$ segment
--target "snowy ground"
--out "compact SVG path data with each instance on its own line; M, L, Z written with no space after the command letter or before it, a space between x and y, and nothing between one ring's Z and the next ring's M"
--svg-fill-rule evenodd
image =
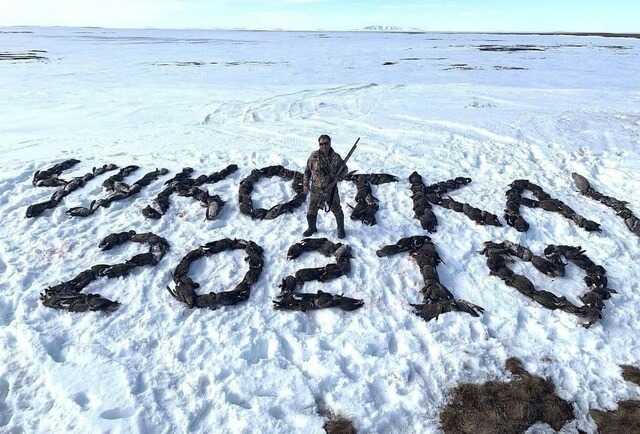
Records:
M630 208L640 214L637 191L640 186L640 40L596 37L355 33L294 33L25 28L0 30L0 52L45 51L49 61L0 61L0 432L323 432L317 401L351 418L362 432L438 433L438 414L455 384L508 377L503 368L506 357L520 357L529 371L552 379L561 397L573 403L578 419L564 431L595 430L588 409L615 408L617 401L640 396L640 389L622 380L618 364L640 364L640 242L610 210L575 193L569 173L585 174L601 192L631 201ZM373 188L382 205L375 228L348 220L348 241L355 253L352 275L324 285L308 284L305 290L325 289L366 300L364 308L353 313L330 310L304 314L274 311L271 304L282 278L300 268L327 262L316 253L288 263L285 249L302 237L305 210L270 221L255 222L237 211L237 183L253 169L278 163L301 171L321 132L332 135L335 148L344 155L357 136L363 139L350 167L363 173L386 172L401 176L401 182ZM454 196L502 217L505 187L515 179L528 177L587 217L602 223L602 234L589 234L556 215L528 209L522 211L533 227L523 235L511 228L478 227L460 214L436 208L440 226L433 238L446 263L439 267L441 279L455 295L487 309L481 318L451 312L428 324L411 313L409 303L419 302L420 276L408 255L377 259L375 249L405 236L425 233L413 216L407 176L415 169L430 183L462 175L474 180ZM84 219L66 217L64 210L102 196L99 177L38 219L24 218L27 205L48 199L54 190L31 186L32 172L72 156L83 161L62 177L78 176L103 163L139 164L143 172L163 166L175 173L187 165L205 174L236 162L238 173L210 189L229 201L218 221L205 222L203 209L189 199L173 197L169 212L159 221L146 220L139 211L162 189L159 180L136 197ZM572 315L546 310L490 276L480 251L483 241L515 240L539 252L549 243L581 245L596 262L606 266L617 295L607 302L603 321L585 330ZM224 237L251 239L265 248L265 269L248 303L215 311L191 310L171 298L165 289L179 260L198 245ZM87 288L123 303L115 314L73 314L42 307L38 295L46 286L66 280L95 263L119 263L138 250L132 246L101 253L96 245L105 234L130 229L151 231L170 240L172 250L156 268L144 267L125 279L101 280ZM246 268L241 254L220 254L196 264L191 275L210 291L234 286ZM523 265L535 284L577 301L583 287L580 273L570 267L569 278L552 281ZM290 186L274 181L261 182L253 199L264 207L290 197ZM542 50L510 52L479 51L482 44L505 45L532 44ZM320 214L321 235L335 238L333 217ZM355 187L342 183L343 206L354 201Z

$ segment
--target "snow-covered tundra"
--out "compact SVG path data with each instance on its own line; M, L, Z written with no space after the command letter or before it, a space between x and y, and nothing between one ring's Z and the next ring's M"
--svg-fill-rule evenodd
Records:
M438 433L440 412L456 384L509 378L503 364L508 357L519 357L530 372L551 379L561 398L572 403L577 419L564 429L595 431L589 409L613 409L620 400L638 397L639 389L621 379L619 364L640 364L640 241L611 210L578 194L570 175L575 171L587 177L600 191L630 202L629 207L640 214L640 39L525 35L116 30L93 28L4 28L0 30L0 410L1 432L323 432L319 404L351 418L362 432ZM351 274L328 283L308 282L304 291L324 290L364 300L364 307L351 313L332 309L304 313L273 310L281 279L301 268L323 265L329 260L315 253L287 262L286 253L305 228L304 207L273 220L253 220L237 210L238 184L252 169L279 164L300 172L322 133L331 134L335 149L344 155L357 136L363 138L349 165L361 173L385 172L400 176L400 182L373 187L380 206L375 227L347 220L347 240L353 252ZM515 179L529 179L602 227L601 233L589 233L556 214L523 208L531 228L523 234L509 227L478 226L461 214L437 207L438 231L431 236L444 262L438 268L440 279L456 296L486 309L480 317L451 312L427 323L412 313L410 304L420 302L421 276L408 255L378 258L375 249L408 236L426 234L413 214L408 175L416 169L429 184L463 175L474 181L451 196L502 217L507 186ZM488 241L512 240L541 253L548 244L580 245L595 262L605 267L615 294L606 303L602 320L585 329L574 315L546 309L490 275L481 248ZM186 253L205 243L227 237L251 240L264 248L264 270L246 303L216 310L188 309L167 292L175 266ZM132 244L103 253L97 243L109 233L130 230L156 233L169 241L171 249L156 267L142 267L125 278L98 280L85 289L122 303L115 312L68 313L42 306L39 293L96 264L121 262L142 250ZM160 167L171 171L134 196L84 218L70 218L64 211L104 196L101 176L64 198L59 206L34 219L24 218L27 206L48 199L55 189L33 187L32 173L70 157L82 161L60 177L71 178L108 163L140 165L142 174ZM191 199L173 195L169 211L159 220L146 219L141 212L162 189L164 181L188 165L197 177L235 163L238 172L208 189L228 202L216 220L204 220L204 210ZM248 269L243 252L236 251L197 261L189 271L203 293L233 288ZM581 271L569 266L566 278L549 279L527 264L515 263L513 269L528 276L535 284L577 303L585 290ZM274 178L257 184L253 203L267 208L292 196L289 185ZM333 216L320 214L320 235L335 239ZM343 206L354 203L355 185L340 184Z

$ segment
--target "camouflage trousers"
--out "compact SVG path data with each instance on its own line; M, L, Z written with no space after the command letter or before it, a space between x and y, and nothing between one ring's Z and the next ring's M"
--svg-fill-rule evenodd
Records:
M307 213L308 216L316 216L319 209L323 209L328 200L331 193L326 194L322 191L313 191L313 189L310 193L310 200ZM343 212L341 207L339 193L336 186L334 193L332 202L330 205L330 209L336 217L343 216Z

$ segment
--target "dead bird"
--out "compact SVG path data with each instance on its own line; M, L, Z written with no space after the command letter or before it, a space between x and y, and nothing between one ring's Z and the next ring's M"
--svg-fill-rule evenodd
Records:
M208 308L214 310L222 306L231 306L249 300L250 292L247 286L238 286L235 290L216 293L212 292L196 296L195 307L202 308Z
M136 266L157 265L158 261L155 254L148 252L146 253L138 254L127 260L127 263Z
M287 253L287 258L290 260L295 259L305 252L318 251L324 255L329 256L333 255L336 250L343 245L340 243L334 243L325 238L306 238L301 241L290 246Z
M350 181L355 183L362 182L366 182L375 185L379 185L394 182L398 182L399 178L396 176L384 173L364 174L357 174L355 170L350 172L345 177L345 181Z
M186 304L190 308L196 307L196 295L195 291L200 285L189 278L185 277L175 284L175 288L171 288L167 286L167 289L172 296L177 300L181 302Z
M109 250L116 246L120 245L130 240L136 232L132 230L128 231L109 234L105 238L101 240L99 244L99 248L103 250Z
M392 245L384 246L376 251L376 255L379 257L389 256L404 252L407 252L421 248L427 241L430 241L430 237L426 236L413 236L404 238Z
M206 255L210 255L218 253L223 251L230 250L236 248L236 240L225 238L226 239L215 240L217 241L207 243L200 248Z
M214 220L220 213L224 207L225 203L218 195L214 195L209 198L210 199L206 206L206 212L205 216L207 220Z
M445 313L458 311L470 314L471 316L478 317L485 310L479 306L470 303L463 300L456 300L452 299L436 302L437 303L414 304L410 304L413 308L413 312L427 322L433 320L437 320L440 315Z
M555 263L539 256L533 255L531 259L531 262L534 267L541 272L551 277L560 277L564 276L565 272L564 265Z
M588 180L584 177L574 172L571 175L574 182L579 191L584 194L590 191L591 187L591 186Z
M320 281L325 272L325 267L319 267L315 268L304 268L296 271L295 276L296 280L300 282L315 281Z
M50 176L52 177L42 179L35 182L34 185L37 187L57 187L62 186L64 187L67 183L68 182L56 176Z
M110 312L116 311L120 304L117 302L109 300L97 294L41 294L40 298L43 304L48 307L75 312L97 311Z
M137 266L132 263L121 263L117 264L111 265L103 270L97 275L100 277L105 277L109 278L124 277L130 274L130 272Z
M295 310L304 312L321 309L332 308L338 308L345 311L352 311L360 308L365 304L362 300L346 297L342 295L332 294L320 290L315 293L300 293L288 292L280 295L273 303L276 310Z
M296 276L288 276L283 279L283 280L279 286L281 289L281 294L286 293L294 292L298 286L299 282L295 277Z
M114 191L114 184L117 182L123 182L124 178L128 176L139 169L139 166L134 165L130 165L120 169L117 173L111 176L104 181L102 185L106 191Z
M58 163L47 169L41 170L37 170L34 174L32 179L32 183L34 186L38 186L38 183L57 182L57 177L65 171L80 163L80 160L74 159L67 159L60 163ZM55 181L46 181L52 179ZM41 186L47 186L46 184Z
M507 285L512 287L516 289L523 294L528 296L532 296L535 292L535 288L533 284L529 279L524 276L520 275L514 273L507 277L503 277L502 279Z

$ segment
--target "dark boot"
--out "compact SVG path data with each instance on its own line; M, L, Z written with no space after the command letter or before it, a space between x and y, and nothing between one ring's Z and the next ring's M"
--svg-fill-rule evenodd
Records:
M344 219L344 215L341 213L335 215L337 224L337 234L338 238L342 239L345 238Z
M308 229L303 232L303 236L308 237L317 232L316 223L317 215L307 215Z

